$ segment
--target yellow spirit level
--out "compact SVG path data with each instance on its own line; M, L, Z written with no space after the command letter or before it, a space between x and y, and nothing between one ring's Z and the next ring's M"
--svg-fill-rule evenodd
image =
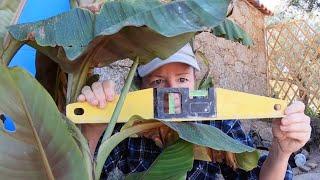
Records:
M219 88L211 88L207 90L200 90L190 91L186 88L161 88L157 89L146 89L128 93L117 122L126 122L134 115L138 115L146 119L160 119L170 121L191 121L214 120L237 119L249 119L272 118L280 118L284 116L284 111L287 106L286 101L267 97L261 96ZM75 103L67 105L66 114L69 119L75 123L108 123L115 108L118 98L116 98L114 102L109 102L103 110L93 106L86 102L82 103ZM174 106L170 95L177 94L180 96L181 104L181 109L179 113L174 113ZM169 110L165 110L166 106Z

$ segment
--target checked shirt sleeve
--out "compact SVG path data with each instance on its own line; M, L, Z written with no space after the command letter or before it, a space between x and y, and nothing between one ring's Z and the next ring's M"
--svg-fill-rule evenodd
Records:
M242 128L239 120L225 120L227 121L223 121L222 120L220 129L228 135L233 138L249 146L254 147L253 141L252 141L251 137L246 134ZM258 164L258 166L252 170L248 172L239 169L239 170L234 171L229 167L225 165L221 164L221 171L225 179L248 179L250 180L259 179L259 174L262 166L267 157L266 155L260 157ZM284 180L291 180L293 177L293 173L291 167L288 165L285 176Z

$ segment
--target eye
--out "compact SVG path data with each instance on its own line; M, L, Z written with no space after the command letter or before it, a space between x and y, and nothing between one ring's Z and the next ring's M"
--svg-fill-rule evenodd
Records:
M151 82L152 87L153 86L158 86L163 84L164 82L164 80L162 79L157 79Z
M188 81L188 79L186 78L179 78L179 82L183 83Z
M162 79L158 79L153 82L156 84L160 84L164 81Z

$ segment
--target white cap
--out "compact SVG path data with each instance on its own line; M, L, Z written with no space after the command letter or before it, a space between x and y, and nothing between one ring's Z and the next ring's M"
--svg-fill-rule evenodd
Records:
M195 56L191 47L189 43L188 43L178 51L165 60L159 59L161 58L156 58L152 60L148 63L144 65L140 65L138 68L138 73L140 77L144 77L146 76L155 70L164 65L171 63L178 62L190 65L191 66L197 70L200 70L200 68L195 58Z

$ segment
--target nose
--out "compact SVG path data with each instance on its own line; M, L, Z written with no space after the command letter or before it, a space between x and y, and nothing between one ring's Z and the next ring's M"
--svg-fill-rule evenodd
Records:
M171 78L167 80L166 87L169 88L175 88L179 87L177 81L176 83L175 79Z

